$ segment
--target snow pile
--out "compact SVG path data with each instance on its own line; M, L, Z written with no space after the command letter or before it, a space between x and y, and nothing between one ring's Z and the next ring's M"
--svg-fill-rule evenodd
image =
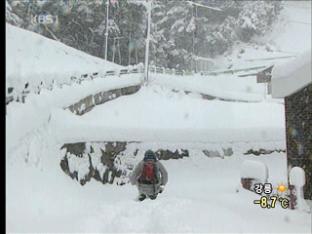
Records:
M245 160L242 165L241 172L241 178L252 178L262 183L266 183L269 176L268 168L267 167L265 163L261 162L254 161L250 160Z
M47 84L52 82L54 80L63 83L69 80L71 76L80 76L84 74L97 72L101 73L109 70L123 68L118 65L87 54L56 41L42 36L38 34L16 27L6 23L6 83L7 87L13 87L17 89L23 89L26 83L28 82L30 86L37 86L42 80Z
M303 169L299 167L293 167L290 172L289 176L290 184L293 185L294 185L300 188L304 186L305 184L305 173Z
M77 179L80 180L84 178L89 171L89 157L78 157L75 155L68 153L67 154L68 164L70 172L71 171L79 171L79 173L77 173Z
M308 212L310 211L311 212L310 208L308 204L305 200L304 197L303 186L305 185L306 181L305 176L305 172L302 168L298 167L294 167L290 170L289 177L290 184L295 186L296 204L296 208L300 210Z

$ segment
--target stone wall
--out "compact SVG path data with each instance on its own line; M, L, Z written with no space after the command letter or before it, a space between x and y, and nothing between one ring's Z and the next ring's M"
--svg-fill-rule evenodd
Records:
M116 158L121 152L125 150L126 142L108 142L100 147L96 144L92 145L84 143L79 143L67 144L63 145L61 149L65 149L65 154L63 158L60 163L61 169L68 175L73 179L77 180L82 186L93 178L98 181L102 182L104 184L108 183L111 184L113 183L116 177L121 177L123 171L117 164Z
M287 154L289 171L292 167L297 166L303 168L306 174L306 185L304 188L304 195L306 199L312 199L312 84L311 84L296 93L290 96L285 98L286 129L287 141Z
M69 176L83 185L92 179L104 184L112 184L123 185L129 182L129 176L135 166L144 156L146 150L153 150L159 160L178 160L186 157L197 156L212 158L218 158L223 159L234 155L243 153L247 155L251 154L259 156L276 152L284 152L284 150L280 150L275 147L271 149L261 148L253 148L249 145L225 145L216 147L216 144L211 145L207 144L199 147L187 149L184 144L162 145L155 145L151 143L135 142L125 142L117 141L115 142L93 142L87 143L83 142L64 144L61 149L62 159L60 163L61 169Z
M146 150L137 148L127 149L128 142L105 142L99 143L96 142L92 143L80 143L64 144L61 149L64 150L64 155L60 163L61 169L69 176L73 179L78 181L82 186L93 178L98 181L104 184L112 184L123 185L128 182L129 175L137 162L136 156L139 154L143 156ZM154 150L159 160L178 159L189 156L188 150L182 149L173 150L164 149Z
M140 89L141 85L134 85L136 86L131 86L112 90L100 92L94 95L90 95L73 104L68 107L67 108L74 113L78 115L82 115L89 111L96 105L102 104L108 101L112 100L121 96L128 95L135 93Z

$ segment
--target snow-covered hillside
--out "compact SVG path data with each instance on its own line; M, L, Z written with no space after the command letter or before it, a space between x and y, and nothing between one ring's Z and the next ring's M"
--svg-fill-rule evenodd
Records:
M78 76L89 73L102 72L109 70L121 68L122 67L118 65L87 54L59 42L40 35L11 25L6 22L6 81L7 87L24 88L25 83L29 82L32 85L36 85L43 81L48 84L53 80L61 82L69 80L71 76Z

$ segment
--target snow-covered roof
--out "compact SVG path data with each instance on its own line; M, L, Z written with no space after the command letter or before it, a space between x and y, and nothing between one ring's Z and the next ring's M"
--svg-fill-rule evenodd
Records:
M272 73L272 97L277 98L282 98L290 95L298 91L306 86L310 83L312 83L311 70L311 50L310 50L303 53L299 56L294 59L290 60L289 62L274 66Z

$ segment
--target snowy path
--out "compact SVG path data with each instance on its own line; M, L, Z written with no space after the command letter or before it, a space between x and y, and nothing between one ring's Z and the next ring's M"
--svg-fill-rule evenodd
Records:
M236 193L236 186L239 180L239 167L244 157L232 158L223 160L217 159L198 158L194 154L194 158L175 161L165 161L164 163L170 173L170 181L164 193L160 195L156 201L147 200L140 203L128 200L130 196L125 194L127 200L119 199L114 202L107 204L102 204L98 211L95 215L87 219L86 223L85 230L94 230L98 232L106 231L111 232L231 232L263 232L308 232L308 226L299 228L297 224L308 222L308 214L300 214L283 210L279 207L274 210L263 210L251 202L255 199L258 199L257 195L243 191ZM272 166L285 163L285 155L276 154L271 156ZM275 171L272 181L279 183L286 180L285 171ZM267 160L269 157L264 157L259 160ZM114 212L110 212L113 208ZM303 222L299 220L302 218Z

